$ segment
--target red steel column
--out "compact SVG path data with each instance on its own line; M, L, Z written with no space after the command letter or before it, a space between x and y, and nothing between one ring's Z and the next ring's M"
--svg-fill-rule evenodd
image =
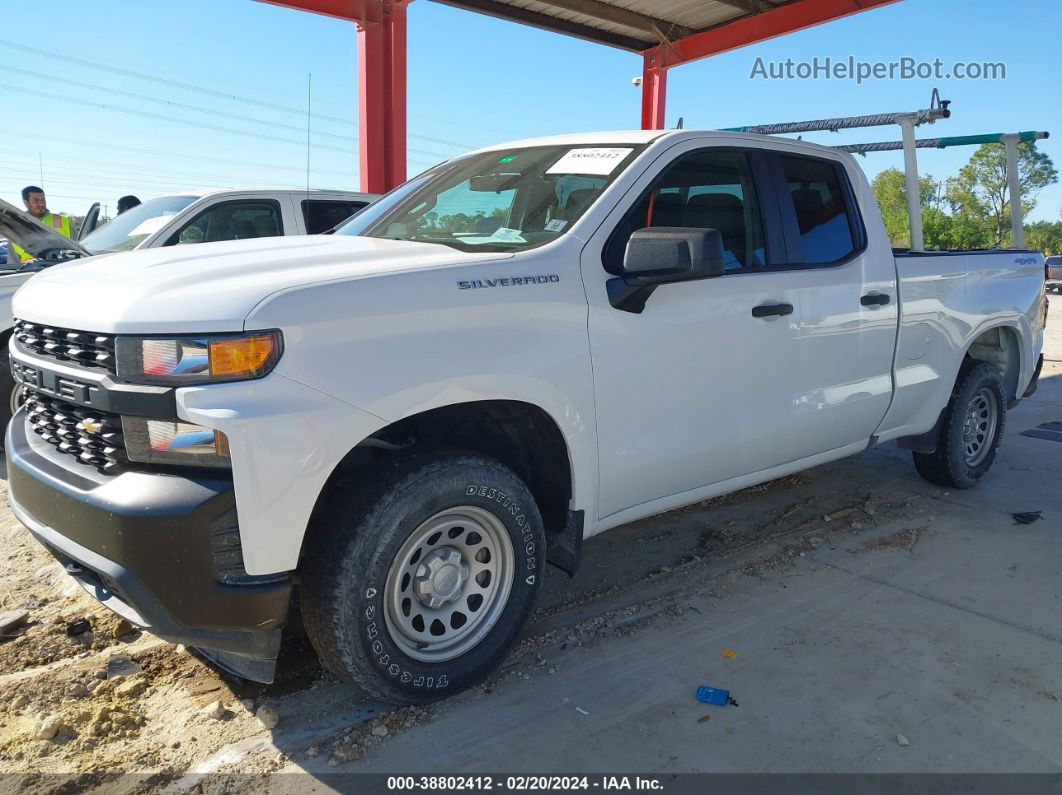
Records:
M366 192L383 193L406 180L406 6L409 0L377 0L366 4L364 17L357 22L359 87L359 157L361 189Z
M642 129L663 129L665 117L667 69L661 63L659 48L654 48L643 53L642 99L641 122Z

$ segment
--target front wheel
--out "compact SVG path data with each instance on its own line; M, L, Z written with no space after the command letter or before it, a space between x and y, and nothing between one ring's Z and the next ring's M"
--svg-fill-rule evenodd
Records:
M10 368L10 355L6 341L0 344L0 449L3 448L7 427L12 417L22 403L22 387L15 380Z
M403 703L426 703L479 683L500 664L513 645L532 609L543 566L544 534L536 502L523 482L500 462L471 452L402 455L381 463L381 470L352 490L337 486L328 506L313 527L303 562L302 611L307 633L325 667L382 700Z
M914 463L919 474L928 481L940 486L963 489L972 487L986 474L995 460L1005 425L1006 409L1002 378L998 369L992 364L969 359L964 362L947 408L936 451L932 453L914 453Z

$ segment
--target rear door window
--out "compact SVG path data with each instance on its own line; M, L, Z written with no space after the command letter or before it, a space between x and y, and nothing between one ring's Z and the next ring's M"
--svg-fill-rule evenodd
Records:
M856 232L858 225L854 210L850 205L842 181L841 166L831 161L794 156L781 156L780 160L784 174L788 196L794 209L802 256L797 261L807 265L829 265L845 259L858 248Z
M332 229L345 221L358 211L366 206L368 202L337 200L326 200L311 199L302 201L302 210L306 228L308 234L320 234Z

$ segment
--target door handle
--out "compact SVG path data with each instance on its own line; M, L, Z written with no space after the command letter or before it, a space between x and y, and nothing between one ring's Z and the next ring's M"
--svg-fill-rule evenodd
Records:
M758 318L763 318L773 316L783 316L791 314L794 308L793 305L786 303L778 303L776 304L765 304L756 306L752 308L752 316Z
M890 303L891 299L888 294L878 293L874 293L861 296L860 303L864 306L886 305Z

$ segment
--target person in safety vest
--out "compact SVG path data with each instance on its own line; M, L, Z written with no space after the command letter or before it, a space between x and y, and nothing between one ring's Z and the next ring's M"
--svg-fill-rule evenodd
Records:
M42 188L32 185L24 188L21 194L27 212L41 222L68 238L72 238L71 218L65 214L52 213L47 208L46 198ZM9 244L10 249L8 257L9 262L23 263L31 260L33 256L13 243Z

